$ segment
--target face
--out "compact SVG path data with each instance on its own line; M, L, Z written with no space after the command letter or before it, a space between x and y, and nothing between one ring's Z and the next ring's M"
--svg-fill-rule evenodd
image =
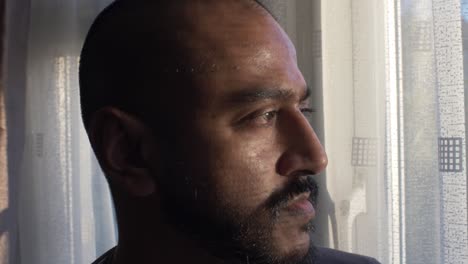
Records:
M190 105L192 110L183 112L177 136L168 141L165 173L164 177L157 177L164 209L169 221L194 238L222 258L247 260L251 263L300 263L311 255L311 221L315 215L313 204L318 190L312 176L325 169L327 159L323 149L306 116L312 112L308 97L309 93L303 77L297 66L295 50L288 37L271 17L256 10L244 11L241 6L229 6L225 2L198 10L196 4L190 8L195 21L190 33L181 34L187 41L187 49L194 54L184 67L194 69ZM230 11L219 13L219 8Z

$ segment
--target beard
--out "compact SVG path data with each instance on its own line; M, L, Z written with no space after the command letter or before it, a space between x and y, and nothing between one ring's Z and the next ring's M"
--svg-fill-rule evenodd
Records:
M303 193L310 192L309 200L316 209L318 193L318 185L312 176L302 176L293 180L283 188L273 191L265 202L252 214L244 222L240 222L233 226L235 227L231 238L240 249L238 259L244 258L244 263L269 264L314 264L316 250L312 242L311 235L314 231L314 227L311 221L300 227L302 232L306 232L309 236L309 248L305 254L298 251L293 250L286 255L281 256L276 253L277 251L274 246L274 231L280 224L283 210L289 203L294 198ZM262 220L262 215L266 217L267 221Z
M163 216L167 223L175 227L178 231L187 236L211 254L223 260L227 263L238 264L242 263L253 264L315 264L316 250L311 240L311 235L314 229L311 221L301 226L301 231L307 233L309 237L309 246L306 252L293 250L286 255L279 255L274 245L274 230L282 216L282 211L294 197L303 193L310 192L309 200L316 209L318 193L318 185L312 176L308 175L297 177L284 187L273 191L265 202L250 214L240 211L228 206L219 206L219 204L213 204L213 199L206 195L213 188L205 184L203 188L195 186L190 177L181 177L172 170L168 170L164 181L159 180L161 205Z

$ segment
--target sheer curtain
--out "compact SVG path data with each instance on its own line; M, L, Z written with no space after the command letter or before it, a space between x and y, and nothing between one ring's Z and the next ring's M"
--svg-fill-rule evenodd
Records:
M327 171L327 185L336 208L337 234L333 236L335 247L376 257L383 263L403 264L454 263L468 263L468 247L466 131L467 127L466 88L466 37L465 21L467 2L458 0L322 0L323 76L325 143L330 162Z
M466 89L468 30L468 0L264 0L265 4L271 8L297 47L299 65L312 89L312 104L318 111L311 122L326 148L330 161L326 173L317 177L322 188L314 238L319 245L372 256L385 264L468 263L468 244L466 131L467 127ZM89 263L116 243L116 230L108 187L93 155L81 123L78 101L77 67L80 48L91 21L111 0L8 0L7 5L6 105L8 126L9 208L5 226L9 235L8 263Z
M10 263L89 263L106 250L116 244L116 237L110 195L107 186L90 148L87 137L81 123L79 103L78 74L79 52L86 32L97 13L111 1L91 0L42 0L20 1L9 1L8 64L8 88L9 118L12 128L8 133L13 136L9 142L10 174L16 201L15 211L16 219L12 219L11 230L16 233L17 241L11 244L16 250L11 250Z

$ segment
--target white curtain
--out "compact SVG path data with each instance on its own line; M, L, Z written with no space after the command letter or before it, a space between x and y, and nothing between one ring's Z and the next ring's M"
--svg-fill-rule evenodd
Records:
M80 117L78 78L78 57L83 40L92 20L110 1L84 0L42 0L20 1L9 1L8 83L9 119L13 126L22 127L20 132L13 127L9 134L22 133L13 137L9 143L11 165L10 178L17 190L16 195L15 227L17 241L10 244L17 250L10 250L10 263L89 263L116 243L116 233L110 196L107 184L98 166L90 148ZM24 67L18 66L18 60L25 60ZM13 40L25 40L24 44ZM17 45L26 46L21 50Z
M468 0L264 0L271 7L297 47L299 65L312 89L312 105L319 110L311 122L325 146L330 160L326 173L317 177L322 187L315 236L317 244L375 257L384 264L468 264L468 244L466 130L467 118L465 76L468 72L468 55L465 51L468 44ZM89 263L116 243L116 232L111 200L107 185L91 150L80 120L77 77L78 55L86 32L95 17L111 0L8 0L7 5L8 25L6 99L7 106L10 206L6 219L9 238L8 263Z
M338 233L332 237L334 246L340 249L373 256L386 264L468 263L468 245L466 132L467 128L466 87L467 59L464 47L468 35L462 29L462 14L466 17L467 2L458 0L322 0L323 87L325 143L330 162L327 171L327 185L335 205Z

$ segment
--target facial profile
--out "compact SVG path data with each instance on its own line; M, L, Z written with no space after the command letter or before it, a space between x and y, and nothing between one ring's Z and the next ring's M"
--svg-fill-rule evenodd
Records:
M326 167L327 157L307 117L313 110L309 103L310 91L298 67L294 46L274 18L262 7L250 0L194 0L190 1L175 1L165 7L166 15L153 20L152 11L160 15L151 1L137 1L146 4L131 10L148 25L137 33L155 42L166 41L166 44L142 44L144 56L134 55L146 59L143 66L160 75L147 74L139 78L145 80L145 90L131 97L141 109L132 112L122 107L111 107L128 114L142 129L133 129L136 139L111 153L100 149L101 143L94 143L93 147L103 168L112 168L112 157L128 150L129 143L143 146L147 149L142 167L155 187L137 199L129 198L134 203L145 199L141 214L153 218L160 218L179 233L198 243L200 247L228 263L245 263L298 264L313 263L313 228L310 222L314 219L318 187L313 178ZM120 218L127 217L118 204L133 195L119 195L117 190L124 192L125 188L114 187L113 193ZM91 122L87 128L92 142L94 132L106 122ZM170 37L155 37L154 23L158 23ZM112 172L107 174L113 188L112 178L128 178L131 173L114 177ZM164 25L159 22L174 16L178 18ZM130 158L114 158L130 164ZM165 76L163 82L154 76Z

